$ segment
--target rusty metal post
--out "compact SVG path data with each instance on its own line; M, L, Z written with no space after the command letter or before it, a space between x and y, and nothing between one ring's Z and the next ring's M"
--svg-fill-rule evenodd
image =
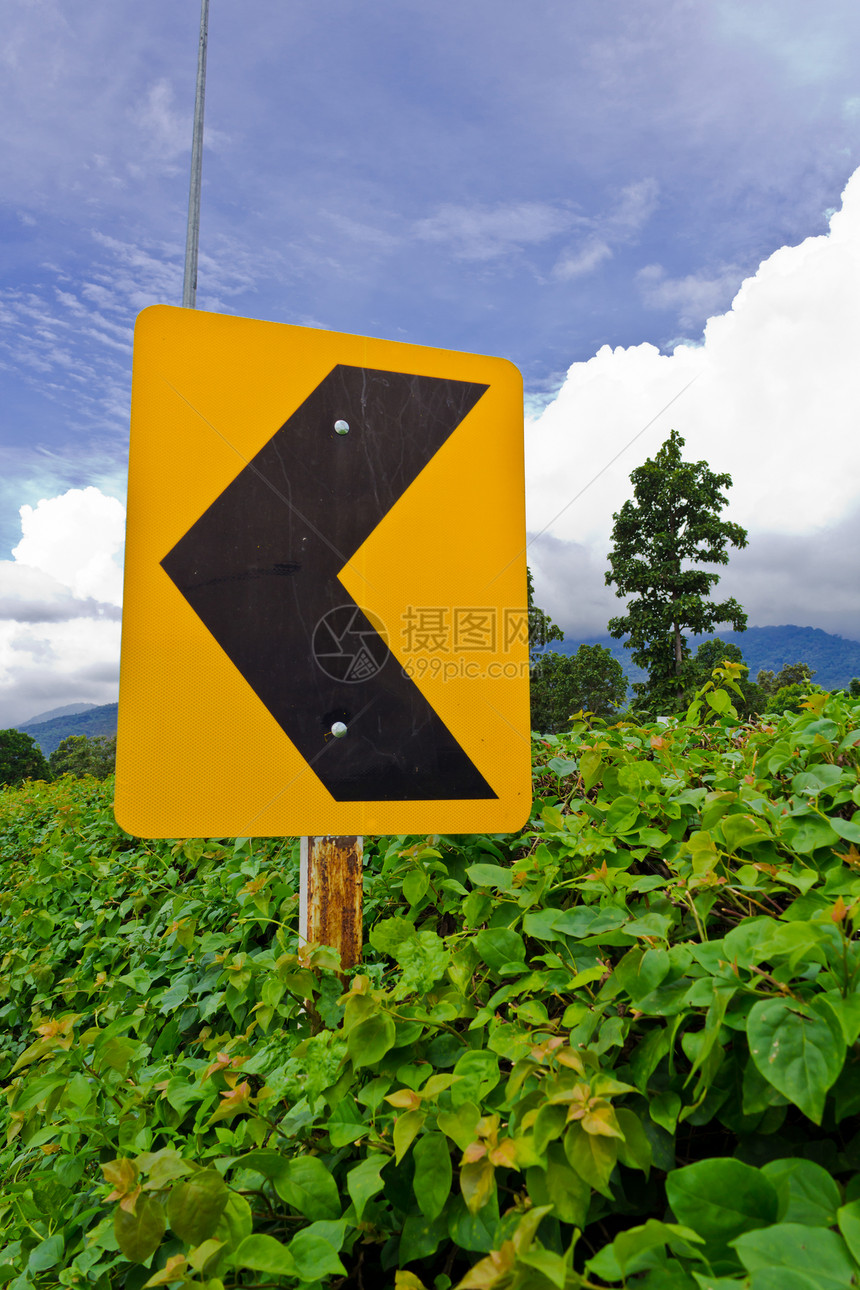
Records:
M359 836L314 836L301 838L300 929L300 941L329 945L339 951L342 967L346 969L355 966L361 958L362 934L363 839Z

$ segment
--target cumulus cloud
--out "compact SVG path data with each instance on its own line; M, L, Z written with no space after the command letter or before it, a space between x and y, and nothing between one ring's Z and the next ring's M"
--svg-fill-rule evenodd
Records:
M72 489L60 496L41 500L36 507L21 506L22 539L12 551L13 558L21 565L49 574L78 597L95 597L110 604L120 605L122 596L122 571L114 558L124 542L125 509L117 499L105 496L95 486L82 489Z
M573 364L557 397L527 429L528 522L531 533L546 532L530 549L540 600L573 634L598 635L620 603L601 585L614 514L631 494L629 472L659 448L673 426L686 440L685 455L734 476L727 515L750 530L749 550L735 555L721 585L741 598L753 624L796 621L860 637L860 589L856 575L833 556L840 543L855 551L860 445L856 424L860 382L860 170L846 185L841 209L832 214L829 233L777 251L740 288L728 312L709 318L700 345L680 345L667 355L651 345L601 350L590 361Z
M22 536L9 561L0 562L0 728L27 720L45 709L73 702L107 703L117 698L122 582L119 559L124 537L124 509L121 503L94 487L75 489L20 509Z

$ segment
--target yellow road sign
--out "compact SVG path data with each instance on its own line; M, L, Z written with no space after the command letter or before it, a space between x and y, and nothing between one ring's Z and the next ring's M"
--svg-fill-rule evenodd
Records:
M156 305L139 315L135 335L126 562L115 811L122 828L145 837L504 832L524 824L531 801L524 513L522 387L519 372L505 360Z

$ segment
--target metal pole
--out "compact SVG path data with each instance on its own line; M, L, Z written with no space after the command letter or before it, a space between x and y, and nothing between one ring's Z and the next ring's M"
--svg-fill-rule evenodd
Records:
M202 172L203 134L209 0L202 0L192 145L191 170L182 307L196 308L197 271Z
M355 966L361 958L362 933L363 838L359 836L312 836L301 838L300 925L300 940L306 943L322 944L338 949L343 970Z

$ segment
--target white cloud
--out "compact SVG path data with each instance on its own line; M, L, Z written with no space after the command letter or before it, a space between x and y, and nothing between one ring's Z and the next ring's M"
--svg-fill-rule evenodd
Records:
M623 245L636 240L636 235L655 211L658 201L659 185L652 177L625 186L621 191L616 202L606 213L586 221L580 221L585 230L579 240L562 251L553 267L553 277L561 281L565 281L588 274L613 255L613 246Z
M857 503L860 453L857 417L860 394L860 170L846 185L841 209L832 215L829 234L775 252L742 286L728 312L709 319L700 346L680 345L668 356L649 345L600 350L590 361L573 364L558 396L527 430L528 520L532 533L546 529L556 545L537 542L531 553L540 598L573 633L598 634L619 605L609 589L600 589L614 513L630 494L629 471L657 450L673 426L686 440L685 455L734 476L727 515L750 530L749 550L735 557L720 586L744 586L740 597L754 623L829 617L831 628L860 638L860 585L855 575L844 577L840 592L820 576L828 555ZM557 543L571 543L569 573L566 577ZM830 588L827 605L822 603L824 585Z
M676 309L681 326L689 327L712 314L719 308L725 307L735 293L740 275L737 266L724 266L715 272L684 275L680 278L667 277L661 264L651 264L642 268L636 276L643 300L648 307L659 309Z
M124 538L124 509L121 503L92 486L42 500L35 507L21 506L22 538L12 553L13 560L0 562L0 727L24 721L43 710L73 701L110 702L116 699L120 638L121 568L117 560Z
M640 230L658 207L659 185L652 176L625 186L621 191L618 202L605 218L605 227L617 236L632 235Z
M125 517L123 505L115 498L107 497L94 487L72 489L60 496L41 500L35 508L27 505L20 508L23 538L11 553L20 564L46 573L71 590L76 597L90 597L119 606L122 598L122 571L114 558L123 546Z
M506 255L524 246L541 243L569 229L576 218L568 210L539 202L503 203L494 207L445 204L431 217L419 221L414 230L420 240L446 243L458 258L470 260L487 260Z
M590 273L604 261L612 256L612 250L606 242L596 237L590 237L577 247L569 248L562 254L553 269L553 276L562 281L566 281Z

